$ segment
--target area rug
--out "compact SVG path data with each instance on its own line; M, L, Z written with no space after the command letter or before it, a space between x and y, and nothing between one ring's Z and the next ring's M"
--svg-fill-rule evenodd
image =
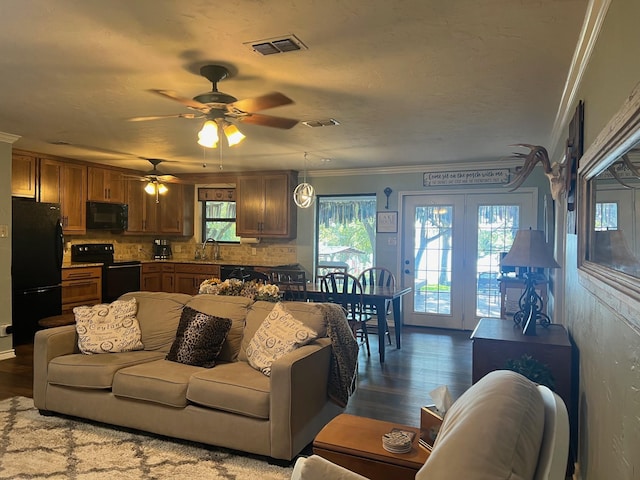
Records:
M255 479L277 480L290 478L292 469L269 464L264 458L241 455L236 452L189 442L149 435L63 417L51 416L41 416L30 398L15 397L0 402L0 479L20 480L24 479L81 480L116 478L120 480L161 479L222 479L226 480Z

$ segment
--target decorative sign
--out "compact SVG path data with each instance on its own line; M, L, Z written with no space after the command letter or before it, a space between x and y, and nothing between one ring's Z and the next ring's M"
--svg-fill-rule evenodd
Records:
M442 172L428 172L423 174L423 186L429 186L456 185L487 184L505 184L509 182L510 176L509 169L488 169L486 170L470 170Z
M398 225L398 211L378 211L377 214L377 233L396 233Z

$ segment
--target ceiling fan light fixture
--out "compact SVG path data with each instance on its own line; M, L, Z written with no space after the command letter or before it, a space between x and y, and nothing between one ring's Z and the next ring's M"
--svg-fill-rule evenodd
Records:
M229 146L233 146L238 144L247 137L234 125L226 121L223 129Z
M209 148L215 148L219 139L218 134L218 126L216 122L211 120L208 120L204 122L201 130L198 133L198 144L204 147Z
M150 195L152 195L156 193L156 186L154 182L150 181L144 188L145 192Z
M160 195L165 194L168 190L167 186L161 183L159 183L157 187L157 190Z

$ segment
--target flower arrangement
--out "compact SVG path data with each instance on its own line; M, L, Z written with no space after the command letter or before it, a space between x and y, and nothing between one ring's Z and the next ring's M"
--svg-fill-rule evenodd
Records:
M278 286L273 284L267 284L253 280L245 282L239 279L229 279L222 281L218 278L212 278L203 281L200 285L199 294L211 294L233 296L242 296L250 298L254 300L260 300L276 302L281 300L280 292Z

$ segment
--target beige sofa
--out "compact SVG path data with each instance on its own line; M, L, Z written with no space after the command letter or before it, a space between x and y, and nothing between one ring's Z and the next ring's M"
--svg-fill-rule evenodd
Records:
M567 470L569 439L569 425L566 407L560 397L544 386L538 386L524 377L514 372L501 370L489 373L464 393L447 412L431 453L424 465L415 476L416 480L564 480ZM362 476L314 454L308 458L300 457L295 465L291 480L368 480Z
M144 351L87 355L79 353L75 325L37 331L34 347L34 405L43 412L54 412L173 437L234 449L284 460L291 460L310 442L323 426L344 409L328 399L328 393L332 348L326 325L327 309L320 303L284 302L296 318L319 333L319 338L277 360L273 365L270 377L251 367L247 361L246 347L253 335L275 304L239 297L211 295L190 295L155 292L136 292L124 295L122 299L136 298ZM209 369L165 360L174 339L184 305L208 314L231 319L232 325L215 367Z

